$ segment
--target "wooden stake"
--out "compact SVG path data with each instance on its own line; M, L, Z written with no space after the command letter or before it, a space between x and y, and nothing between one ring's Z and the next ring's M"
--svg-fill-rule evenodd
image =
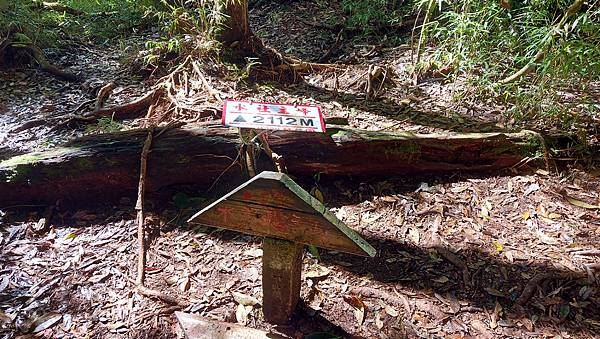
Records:
M263 270L262 274L263 292L263 312L266 321L275 324L284 324L289 321L295 309L300 297L300 292L302 261L303 245L289 241L265 237L263 241Z

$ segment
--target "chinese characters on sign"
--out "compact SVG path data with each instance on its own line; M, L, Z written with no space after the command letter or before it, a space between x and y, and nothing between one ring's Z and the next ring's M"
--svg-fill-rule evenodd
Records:
M257 103L244 101L226 100L224 104L222 119L224 125L241 128L248 128L278 130L313 132L325 132L325 126L320 107L315 106L269 103Z

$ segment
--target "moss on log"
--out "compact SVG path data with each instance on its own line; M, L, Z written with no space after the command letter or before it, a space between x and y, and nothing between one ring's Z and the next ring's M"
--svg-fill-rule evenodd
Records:
M541 153L537 138L529 133L444 134L418 135L410 133L369 132L330 126L327 134L275 132L268 137L272 150L283 156L289 173L294 176L309 178L319 172L333 176L349 176L361 178L385 178L410 174L424 174L465 171L494 171L510 167L520 162L523 158ZM135 195L139 171L139 156L147 133L144 129L84 137L49 151L21 155L0 162L0 207L17 204L53 204L58 200L86 204L111 202L121 197ZM218 126L189 126L169 130L156 138L149 156L147 192L151 194L175 186L184 186L205 191L220 177L218 184L231 187L245 180L244 170L237 160L241 143L236 130ZM259 170L273 169L272 165L264 155L258 159Z

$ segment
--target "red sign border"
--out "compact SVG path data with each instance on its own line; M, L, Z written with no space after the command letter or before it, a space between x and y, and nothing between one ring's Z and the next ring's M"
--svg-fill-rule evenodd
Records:
M263 102L253 101L241 100L227 99L223 101L222 117L221 119L222 125L227 126L225 122L226 108L228 102L237 102L253 104L279 105L284 105L298 107L302 107L317 108L321 125L323 131L320 133L326 133L326 129L322 112L320 106L304 105L295 104L281 103L275 103ZM296 132L306 132L304 131L293 131Z

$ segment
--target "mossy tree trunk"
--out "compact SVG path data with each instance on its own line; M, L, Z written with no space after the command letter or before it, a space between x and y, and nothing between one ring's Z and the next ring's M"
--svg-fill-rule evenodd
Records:
M355 178L379 179L412 174L420 175L443 172L474 171L494 171L513 166L526 157L541 151L536 137L528 133L502 134L504 133L436 135L415 135L411 133L394 133L370 132L330 127L327 134L276 132L269 136L271 149L282 157L290 175L309 179L319 172L333 177L351 176ZM21 155L0 162L0 207L19 204L53 204L58 200L83 204L100 204L113 202L124 196L135 197L139 173L139 157L147 132L142 129L82 138L50 151ZM183 128L170 130L155 138L149 158L147 182L147 194L168 193L177 188L205 190L212 186L228 189L246 179L242 166L244 162L239 158L241 142L235 130L217 126L207 127L190 125ZM257 161L257 170L271 170L275 167L263 154Z

